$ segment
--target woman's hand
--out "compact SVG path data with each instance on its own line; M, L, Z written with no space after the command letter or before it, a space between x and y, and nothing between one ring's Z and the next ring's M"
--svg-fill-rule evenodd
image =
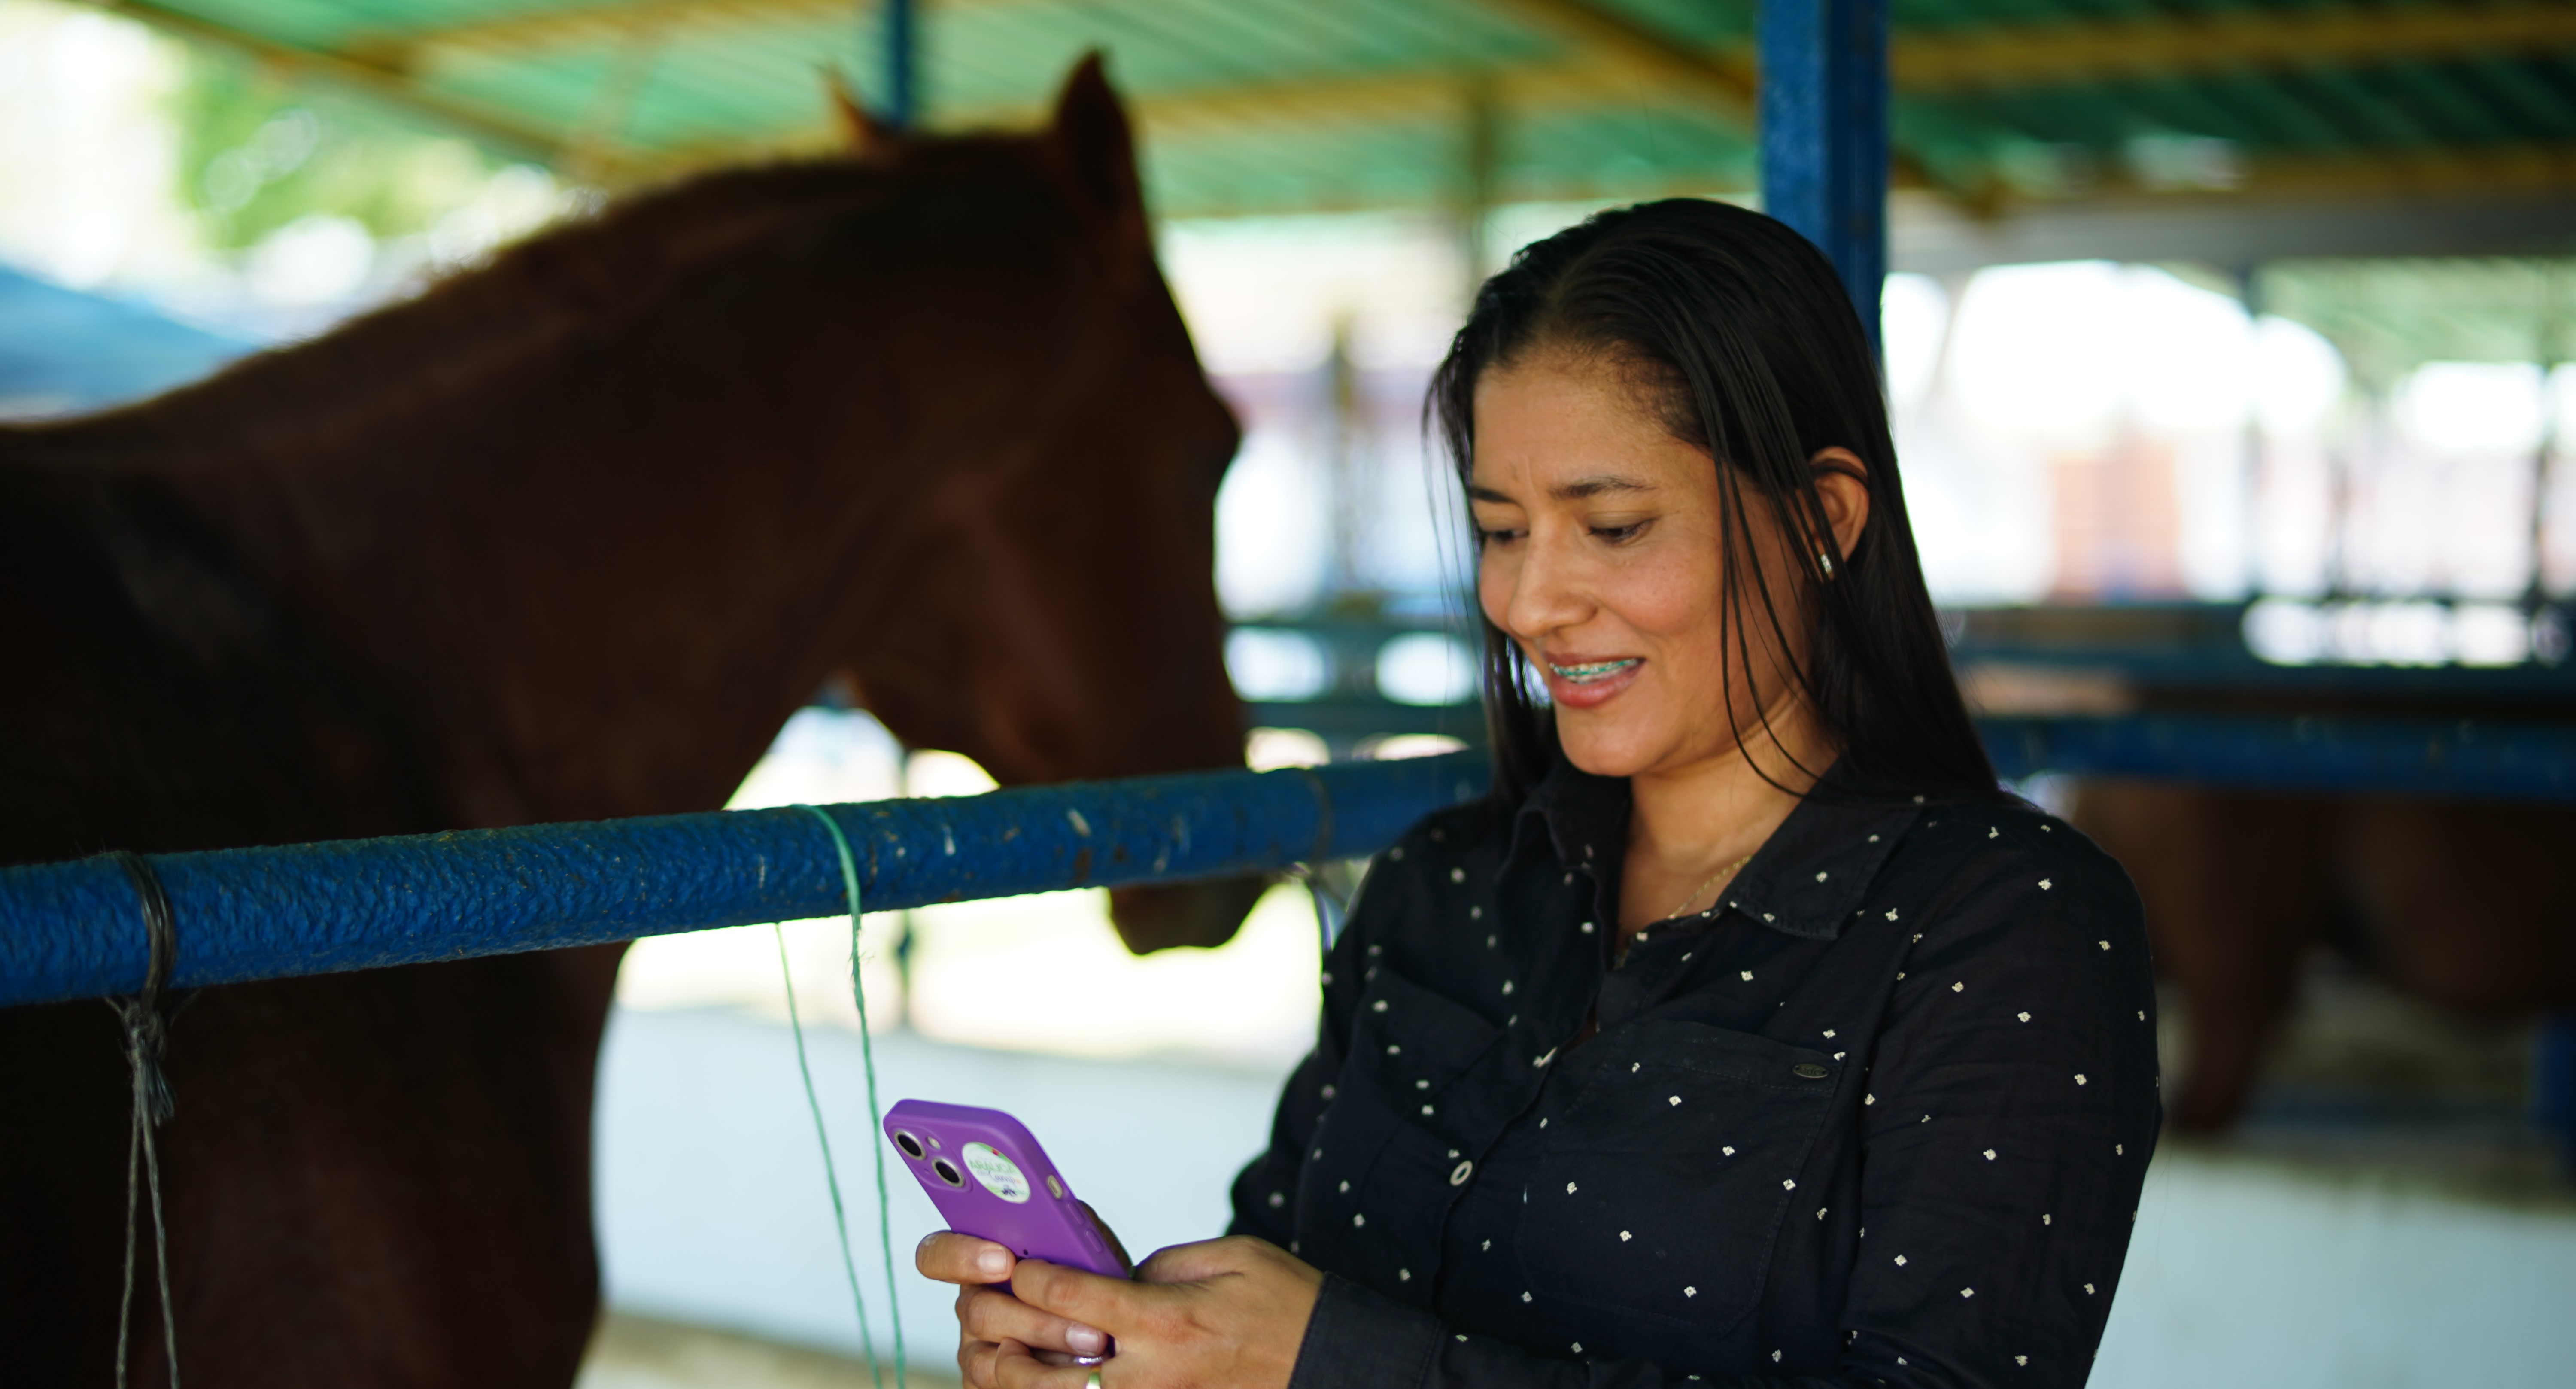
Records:
M1285 1389L1323 1278L1318 1271L1261 1240L1234 1237L1168 1248L1144 1263L1132 1283L1033 1260L1008 1265L1015 1296L995 1290L968 1288L960 1296L960 1370L970 1389L1082 1389L1091 1369L1055 1364L1041 1352L1099 1353L1081 1347L1105 1344L1081 1333L1114 1338L1117 1354L1097 1369L1107 1389L1160 1389L1164 1386L1223 1384L1248 1389ZM1000 1247L949 1234L925 1242L919 1260L925 1273L948 1282L988 1278L991 1265L979 1261Z
M938 1232L926 1237L916 1249L916 1268L928 1278L960 1285L955 1307L962 1335L956 1359L968 1385L979 1385L973 1370L978 1360L988 1361L996 1344L1006 1340L1049 1357L1052 1364L1070 1364L1072 1356L1097 1357L1109 1351L1108 1336L1096 1328L1033 1309L1013 1296L1010 1285L1021 1265L1005 1245L953 1232Z

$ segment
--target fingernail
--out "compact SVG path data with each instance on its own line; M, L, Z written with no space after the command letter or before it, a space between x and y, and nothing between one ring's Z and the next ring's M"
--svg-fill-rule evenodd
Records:
M1012 1261L1007 1253L998 1249L989 1249L977 1254L977 1266L980 1272L988 1276L997 1278L1005 1276L1010 1272Z
M1074 1352L1084 1355L1098 1355L1106 1349L1108 1339L1103 1332L1083 1326L1075 1325L1069 1327L1065 1334L1066 1343Z

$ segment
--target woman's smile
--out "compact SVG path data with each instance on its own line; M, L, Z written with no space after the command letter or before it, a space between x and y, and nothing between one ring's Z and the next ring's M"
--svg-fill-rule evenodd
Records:
M1543 656L1539 662L1547 673L1546 682L1552 702L1561 707L1584 709L1596 708L1614 698L1633 684L1644 663L1642 658L1632 657L1584 660Z

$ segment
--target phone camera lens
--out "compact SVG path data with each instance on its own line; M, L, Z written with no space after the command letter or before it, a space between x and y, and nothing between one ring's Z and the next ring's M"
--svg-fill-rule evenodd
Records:
M909 1157L917 1160L924 1156L925 1152L919 1140L907 1132L899 1131L894 1134L894 1140L898 1147Z
M933 1160L933 1169L942 1180L955 1187L963 1187L963 1180L956 1167L944 1158Z

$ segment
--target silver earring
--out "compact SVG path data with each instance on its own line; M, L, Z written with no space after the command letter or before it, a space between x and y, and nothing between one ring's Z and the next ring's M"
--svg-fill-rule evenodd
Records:
M1829 552L1819 550L1818 557L1824 578L1831 581L1835 576L1835 566Z

